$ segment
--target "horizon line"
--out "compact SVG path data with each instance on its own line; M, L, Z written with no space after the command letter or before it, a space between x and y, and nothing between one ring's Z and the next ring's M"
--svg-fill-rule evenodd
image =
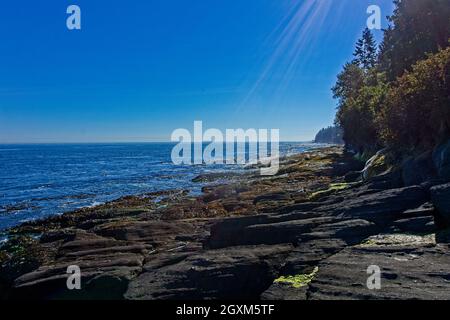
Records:
M176 144L181 142L179 141L168 141L163 141L93 141L75 142L77 141L71 142L0 142L0 145L29 145L50 144L129 144L138 143L145 144L168 143L172 143ZM297 140L280 140L279 143L314 143L314 140L307 140L303 141ZM204 141L201 143L210 143L213 141ZM226 143L225 140L221 142ZM196 143L195 141L190 143Z

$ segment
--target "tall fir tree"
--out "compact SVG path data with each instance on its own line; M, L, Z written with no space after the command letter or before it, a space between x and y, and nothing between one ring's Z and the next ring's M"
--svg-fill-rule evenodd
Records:
M377 54L376 43L370 30L367 27L363 32L362 38L357 41L355 50L354 55L355 59L352 61L359 66L364 70L368 70L372 69L375 65L377 60Z

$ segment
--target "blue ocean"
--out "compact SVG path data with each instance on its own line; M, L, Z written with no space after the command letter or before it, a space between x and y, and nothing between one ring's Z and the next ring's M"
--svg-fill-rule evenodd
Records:
M42 144L0 145L0 231L27 221L64 213L79 208L98 205L126 195L137 195L157 191L173 189L188 189L194 194L199 193L203 184L192 182L192 179L200 174L217 171L244 170L238 165L174 165L170 159L173 143L118 143L116 144ZM280 155L288 155L305 151L318 146L314 144L285 142L280 144Z

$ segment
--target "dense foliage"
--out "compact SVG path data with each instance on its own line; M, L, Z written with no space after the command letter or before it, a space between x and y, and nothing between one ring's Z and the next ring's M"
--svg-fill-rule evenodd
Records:
M394 146L397 150L428 149L450 137L450 5L449 0L395 0L395 11L389 19L391 24L384 34L384 38L378 51L370 30L364 30L362 38L357 42L353 61L345 65L342 72L338 75L336 84L332 90L338 105L336 124L343 129L343 137L348 147L360 152L372 152L384 146Z
M338 127L334 126L329 126L329 127L321 129L317 134L314 141L316 143L322 143L339 144L343 144L344 142L342 136L342 129Z
M380 63L380 70L386 72L389 80L392 81L403 74L405 70L411 70L412 65L418 61L426 58L427 53L433 53L448 46L448 42L450 35L450 0L394 0L395 8L394 13L389 19L391 26L385 32L384 38L381 44L379 57Z
M406 146L410 148L419 147L423 149L431 148L442 142L450 135L450 47L431 56L427 59L419 62L412 67L413 71L405 73L388 91L380 118L380 125L383 140L398 147Z

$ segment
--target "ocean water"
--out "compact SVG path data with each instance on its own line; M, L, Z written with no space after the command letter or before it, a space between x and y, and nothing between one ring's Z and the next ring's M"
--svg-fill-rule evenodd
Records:
M126 195L135 195L164 190L177 189L187 189L194 193L199 193L204 184L191 182L193 178L202 173L235 170L243 170L242 166L230 165L173 165L170 156L174 143L126 143L122 144L42 144L0 145L0 231L27 221L63 213L79 208L101 204ZM318 146L312 143L280 143L280 155L288 155L306 151Z

